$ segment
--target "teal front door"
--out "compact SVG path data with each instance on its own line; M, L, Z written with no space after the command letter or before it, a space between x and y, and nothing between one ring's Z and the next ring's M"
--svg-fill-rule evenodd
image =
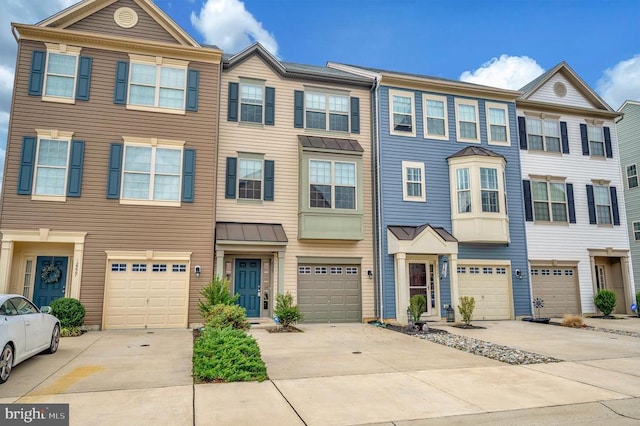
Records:
M65 293L67 278L68 257L48 257L37 257L33 298L33 302L39 307L50 305L52 301L58 298L64 297Z
M258 259L237 259L235 265L235 283L234 285L235 293L240 295L237 303L246 309L248 317L260 317L260 281L261 261Z

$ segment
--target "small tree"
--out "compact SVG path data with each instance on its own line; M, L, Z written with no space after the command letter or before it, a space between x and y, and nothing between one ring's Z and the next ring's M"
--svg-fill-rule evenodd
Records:
M475 307L475 301L474 297L463 296L459 298L460 300L460 305L457 306L460 314L461 314L463 321L466 325L470 325L471 320L473 315L473 311Z
M421 316L426 310L426 298L422 294L417 294L410 298L409 310L412 316L415 323L419 321Z
M293 305L293 296L288 292L285 294L278 294L276 298L276 306L273 313L278 317L279 322L284 328L288 328L292 325L303 319L303 314L299 310L297 306Z
M202 316L206 318L215 305L233 305L238 299L240 295L231 296L229 289L229 281L226 279L222 279L218 276L217 276L209 282L207 286L203 287L200 291L200 293L205 299L204 301L200 300L198 302L199 309Z
M594 302L597 308L601 311L604 316L610 316L611 312L615 309L616 303L616 296L614 292L609 290L600 290L594 298Z

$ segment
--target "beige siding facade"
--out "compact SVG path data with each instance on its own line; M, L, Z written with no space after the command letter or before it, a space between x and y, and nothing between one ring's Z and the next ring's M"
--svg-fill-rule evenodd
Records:
M282 224L288 239L284 252L284 284L281 290L291 292L295 298L297 290L297 268L300 257L329 258L361 258L362 318L372 318L374 314L374 280L367 277L367 270L374 270L373 251L372 212L370 94L368 88L286 78L276 72L257 55L253 55L244 61L223 72L221 88L219 154L217 173L217 184L216 221L221 222L249 222ZM357 182L357 191L363 191L363 239L356 241L332 240L298 240L300 162L298 134L357 140L364 150L362 157L362 182ZM347 91L351 97L358 97L360 104L360 133L320 131L309 129L294 128L294 91L312 88ZM261 201L248 204L245 200L225 199L226 157L237 157L242 153L264 154L264 160L273 160L275 164L275 182L274 201ZM264 81L264 86L275 88L275 126L227 121L228 90L229 82L238 82L243 78ZM230 256L225 251L225 260Z

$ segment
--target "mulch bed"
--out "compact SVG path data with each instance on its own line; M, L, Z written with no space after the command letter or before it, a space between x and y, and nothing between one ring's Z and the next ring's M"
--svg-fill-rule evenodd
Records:
M276 326L272 327L264 328L270 333L302 333L303 331L293 326L285 327L279 326Z
M438 334L447 334L447 331L431 327L430 325L427 331L417 327L412 328L407 326L402 326L391 324L385 324L383 327L394 331L403 333L409 335L415 335Z

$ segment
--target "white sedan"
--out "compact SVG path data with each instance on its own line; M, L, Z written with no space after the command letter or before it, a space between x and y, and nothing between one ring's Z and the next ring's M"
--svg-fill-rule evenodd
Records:
M14 366L27 359L41 352L54 353L58 350L60 336L60 324L57 318L49 314L51 308L44 305L41 311L30 301L22 296L13 294L0 294L0 345L2 351L0 355L0 384L7 381Z

